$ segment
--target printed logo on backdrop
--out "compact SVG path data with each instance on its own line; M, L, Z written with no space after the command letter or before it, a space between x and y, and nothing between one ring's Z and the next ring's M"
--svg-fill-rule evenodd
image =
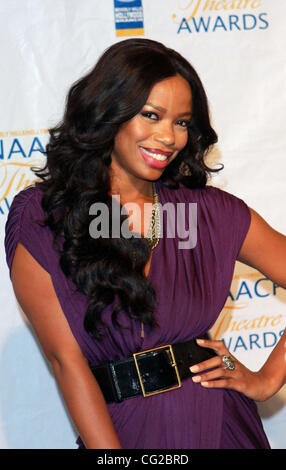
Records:
M173 21L177 26L177 34L201 33L222 32L249 32L255 30L266 30L269 26L268 16L265 10L265 4L267 0L177 0L177 12L173 13L172 17Z
M115 24L116 36L131 36L144 35L144 22L142 0L114 0L114 10Z
M241 352L250 352L254 351L259 352L268 351L276 345L283 333L286 323L285 307L286 297L286 291L269 279L257 272L246 275L234 275L232 285L225 306L214 326L212 327L211 334L214 339L222 339L225 343L228 349L234 354Z
M24 189L31 184L36 178L30 167L43 167L45 160L44 151L48 134L46 129L40 130L27 130L4 132L0 132L0 216L5 214L9 211L11 203L16 193Z

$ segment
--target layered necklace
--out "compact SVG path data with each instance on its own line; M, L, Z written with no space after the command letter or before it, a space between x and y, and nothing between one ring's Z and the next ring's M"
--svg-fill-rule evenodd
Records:
M153 205L150 224L147 235L146 237L149 243L151 250L155 250L153 249L158 245L159 241L160 233L160 219L159 200L158 195L156 191L156 188L155 183L152 183L153 197Z
M156 188L155 183L152 183L153 197L153 205L150 224L146 238L152 251L153 251L156 246L158 245L160 236L160 217L159 200L158 195L156 191ZM141 338L144 338L144 325L142 321L140 322L141 326Z

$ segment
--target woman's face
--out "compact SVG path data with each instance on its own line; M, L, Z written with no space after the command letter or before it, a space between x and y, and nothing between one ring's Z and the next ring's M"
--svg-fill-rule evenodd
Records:
M188 136L187 127L191 117L192 103L191 89L187 81L180 74L166 79L154 85L145 105L135 117L121 126L115 138L111 167L114 174L120 180L127 177L136 184L136 179L153 181L159 178L167 166L187 144Z

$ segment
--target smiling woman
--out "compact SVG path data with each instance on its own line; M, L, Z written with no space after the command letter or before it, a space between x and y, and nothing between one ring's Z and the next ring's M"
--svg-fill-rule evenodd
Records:
M188 126L190 122L192 97L189 83L179 75L161 81L154 85L148 98L140 113L126 123L122 125L115 137L112 155L111 170L121 184L125 184L126 178L136 186L134 178L140 181L144 178L148 180L157 180L162 174L167 165L172 162L186 145L188 140Z
M236 258L264 267L273 275L273 249L263 264L261 240L273 232L265 227L241 199L205 184L212 171L205 163L207 152L218 139L210 123L206 94L197 73L181 55L157 42L145 39L130 39L113 45L105 52L91 71L71 87L62 123L50 130L46 168L34 172L42 180L17 195L11 207L6 228L6 251L15 293L34 328L54 373L80 437L78 443L80 448L198 449L215 448L269 448L254 402L242 395L228 390L210 390L192 381L190 367L215 356L211 350L198 346L194 338L204 337L217 318L227 298ZM180 227L173 226L171 235L165 230L167 221L158 208L160 204L173 206L178 213L184 204L194 204L197 209L196 244L190 249L181 249L178 237ZM90 234L90 208L95 204L105 204L108 219L112 218L117 196L120 196L119 224L131 224L127 213L121 210L132 203L135 208L128 238L121 232L114 234L109 223L107 233L95 239ZM192 215L186 211L181 225L190 230ZM281 279L281 273L275 272L276 282Z

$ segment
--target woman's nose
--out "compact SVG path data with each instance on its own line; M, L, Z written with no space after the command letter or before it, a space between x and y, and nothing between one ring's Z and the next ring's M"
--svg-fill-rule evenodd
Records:
M159 126L161 127L156 130L155 136L154 134L154 139L168 146L173 145L175 142L175 135L174 130L172 124L167 124L166 122L166 124Z

